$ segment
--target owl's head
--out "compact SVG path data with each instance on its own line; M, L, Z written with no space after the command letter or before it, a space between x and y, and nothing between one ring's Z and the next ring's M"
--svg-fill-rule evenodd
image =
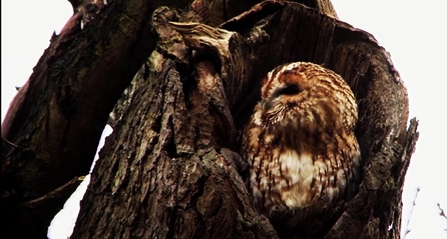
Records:
M310 131L322 131L343 129L344 130L353 130L357 120L357 106L355 98L349 86L338 74L319 65L306 62L297 62L279 66L269 72L263 82L261 92L261 102L256 106L255 113L255 121L262 125L292 127L296 129L306 129Z

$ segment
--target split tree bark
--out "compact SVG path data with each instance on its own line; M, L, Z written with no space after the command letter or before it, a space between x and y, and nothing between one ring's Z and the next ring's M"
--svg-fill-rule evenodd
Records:
M338 20L330 2L324 0L293 2L267 1L255 6L258 1L175 1L163 4L150 1L115 1L106 5L95 19L86 25L82 31L76 27L80 19L74 19L60 35L53 37L51 46L46 50L26 85L19 91L2 126L1 217L9 221L2 233L9 237L45 237L47 226L80 181L79 177L87 174L101 133L112 107L116 104L110 122L115 130L107 139L91 177L91 182L81 205L81 209L72 238L276 238L281 227L255 212L243 182L246 170L245 162L239 157L238 136L259 96L260 81L270 69L284 62L308 61L324 65L343 76L355 93L359 104L359 124L356 132L363 155L363 179L357 195L330 214L311 223L294 235L281 235L285 238L399 238L403 181L418 136L416 120L412 120L407 130L408 102L406 90L387 53L371 35ZM116 102L127 86L121 100Z

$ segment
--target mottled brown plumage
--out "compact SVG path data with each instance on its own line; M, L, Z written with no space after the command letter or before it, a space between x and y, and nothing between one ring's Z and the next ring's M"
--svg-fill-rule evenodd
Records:
M309 208L317 203L325 202L329 203L348 198L354 193L358 183L360 152L354 130L357 121L358 113L355 98L350 88L344 80L334 72L323 67L312 63L297 62L280 66L269 72L263 83L261 91L261 100L256 106L248 124L243 133L242 154L250 166L249 187L253 196L254 203L260 211L268 216L274 212L292 211L299 209Z

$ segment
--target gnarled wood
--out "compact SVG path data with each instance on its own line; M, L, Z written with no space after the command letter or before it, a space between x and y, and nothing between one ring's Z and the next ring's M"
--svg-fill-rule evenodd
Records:
M415 121L407 133L408 103L406 91L385 50L367 33L299 4L272 1L262 3L241 15L221 25L222 30L198 23L169 23L175 14L164 8L165 23L158 24L157 32L161 35L160 50L154 52L148 61L149 75L142 84L129 112L109 140L93 173L93 180L83 201L81 213L72 238L94 237L109 232L123 238L141 237L180 238L273 238L272 224L281 238L397 238L399 231L402 177L406 170L417 136ZM259 96L260 81L270 69L277 65L294 61L309 61L325 65L344 77L355 92L359 104L360 120L356 133L361 145L363 160L363 182L357 195L343 205L334 205L334 210L300 226L291 218L269 222L253 211L248 193L243 186L244 164L238 157L237 133L241 130ZM142 127L138 134L132 131L133 127ZM181 34L184 44L180 43L177 31ZM396 230L387 231L392 224ZM93 230L96 234L82 233Z
M67 199L76 187L64 187L65 192L58 197L49 196L71 180L88 173L94 157L100 137L109 113L141 65L155 47L156 35L152 32L150 23L152 12L161 4L156 2L135 0L136 1L115 1L104 7L94 21L90 21L81 31L80 22L82 18L78 12L69 20L59 35L54 35L51 40L51 44L40 59L26 84L19 90L10 107L2 125L2 142L12 142L14 148L2 143L2 152L0 186L0 216L5 224L1 233L4 238L46 238L47 228L55 214L60 210ZM187 4L187 1L177 1L173 7ZM39 206L29 204L37 199L41 200ZM50 200L44 203L43 199Z
M55 40L39 62L29 81L20 91L2 127L2 171L1 178L2 196L0 217L11 219L7 236L25 236L44 237L50 220L74 188L77 177L87 173L101 132L109 112L136 72L141 69L117 106L111 119L115 131L108 138L93 172L88 190L81 204L81 210L72 238L397 238L400 230L401 196L404 176L418 136L417 123L414 119L407 131L408 103L406 90L387 53L370 34L338 21L329 0L299 1L307 5L282 1L266 1L251 7L261 1L194 1L187 12L188 1L169 3L152 13L160 4L149 1L117 1L105 6L96 20L88 24L84 30ZM260 82L268 71L280 64L294 61L308 61L324 65L343 76L355 93L359 106L359 123L356 133L363 155L363 181L356 196L344 204L336 205L333 212L308 222L304 227L287 218L280 221L271 221L255 212L244 184L246 166L239 156L238 136L259 96ZM30 203L38 207L31 210Z

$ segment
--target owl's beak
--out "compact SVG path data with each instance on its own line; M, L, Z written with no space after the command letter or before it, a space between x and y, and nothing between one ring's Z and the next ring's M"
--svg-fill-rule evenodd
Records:
M261 102L261 106L262 110L266 111L270 110L273 106L273 102L269 100L264 100L262 101Z

